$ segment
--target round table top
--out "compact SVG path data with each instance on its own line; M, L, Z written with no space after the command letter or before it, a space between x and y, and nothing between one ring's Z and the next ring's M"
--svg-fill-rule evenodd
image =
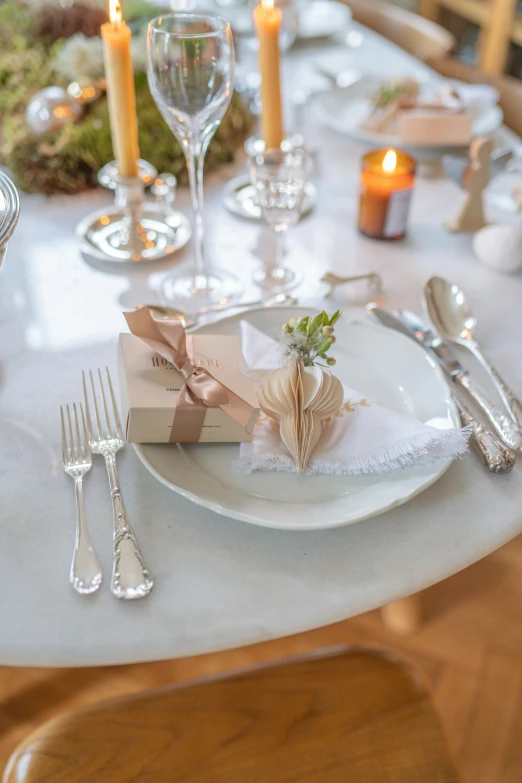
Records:
M120 478L128 510L156 584L149 598L121 603L107 589L111 565L111 503L104 466L97 462L86 479L87 521L107 579L97 595L77 596L68 583L75 519L73 484L61 469L59 405L81 399L81 370L107 365L115 370L116 337L125 328L121 310L158 299L157 288L173 264L109 271L82 261L73 230L82 216L110 201L108 193L100 191L74 197L23 196L21 217L0 276L0 510L1 541L0 664L78 666L126 663L186 656L268 640L351 617L426 587L478 560L522 531L522 487L518 470L505 477L489 474L472 454L456 462L436 484L410 502L375 519L324 532L294 533L259 528L218 516L170 492L144 469L131 446L120 453ZM400 243L374 242L356 233L357 179L362 149L344 137L322 128L306 104L297 121L317 153L318 204L313 214L290 232L288 262L306 276L299 294L318 300L320 278L327 269L343 275L369 270L380 272L385 285L384 306L419 309L423 282L437 273L463 286L478 313L481 342L515 389L522 389L522 346L520 338L521 276L498 276L475 261L469 236L449 234L442 222L456 215L462 195L453 181L418 179L408 238ZM221 199L225 182L245 167L241 160L206 180L207 247L211 259L244 279L246 299L257 293L249 277L268 247L266 229L228 214ZM321 56L342 58L342 67L380 67L389 73L426 73L426 68L375 35L354 24L344 45L323 50ZM287 84L313 80L314 49L292 52L285 62ZM190 249L179 256L178 268L190 267ZM177 203L188 211L188 193L181 191Z

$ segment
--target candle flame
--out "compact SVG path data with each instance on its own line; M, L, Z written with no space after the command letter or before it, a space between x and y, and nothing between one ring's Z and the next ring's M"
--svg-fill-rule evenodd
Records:
M261 0L261 4L264 10L272 10L274 7L274 0Z
M121 27L122 19L122 13L121 6L119 0L109 0L109 17L114 29L118 29Z
M397 166L397 153L393 150L388 150L383 160L382 164L382 168L385 173L393 173Z

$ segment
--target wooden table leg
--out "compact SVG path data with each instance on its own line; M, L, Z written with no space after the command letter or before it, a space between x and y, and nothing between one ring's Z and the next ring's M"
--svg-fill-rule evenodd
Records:
M407 635L419 629L422 622L422 601L421 594L417 593L386 605L381 608L381 618L385 627L397 634L402 635Z

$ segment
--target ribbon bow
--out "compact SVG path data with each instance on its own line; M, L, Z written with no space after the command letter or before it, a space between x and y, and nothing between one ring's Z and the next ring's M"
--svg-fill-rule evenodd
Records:
M148 307L143 307L134 312L124 313L130 331L145 342L156 352L172 364L183 376L185 382L176 399L174 418L169 440L173 442L198 442L202 429L207 407L218 407L229 403L229 393L225 386L213 377L207 369L196 365L187 353L185 332L181 322L173 320L154 321Z

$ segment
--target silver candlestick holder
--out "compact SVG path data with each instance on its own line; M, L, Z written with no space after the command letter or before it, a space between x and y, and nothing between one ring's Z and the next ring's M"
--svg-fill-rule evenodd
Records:
M150 164L140 158L138 162L138 176L130 178L121 177L118 172L117 163L113 161L105 165L98 174L98 180L103 187L114 191L114 205L89 214L78 224L76 232L81 244L81 251L84 256L108 263L141 263L158 261L169 257L189 242L191 230L188 218L182 213L173 209L172 205L175 194L170 187L154 187L158 171ZM155 200L146 199L145 192L150 185L154 191ZM170 175L160 175L163 184Z

